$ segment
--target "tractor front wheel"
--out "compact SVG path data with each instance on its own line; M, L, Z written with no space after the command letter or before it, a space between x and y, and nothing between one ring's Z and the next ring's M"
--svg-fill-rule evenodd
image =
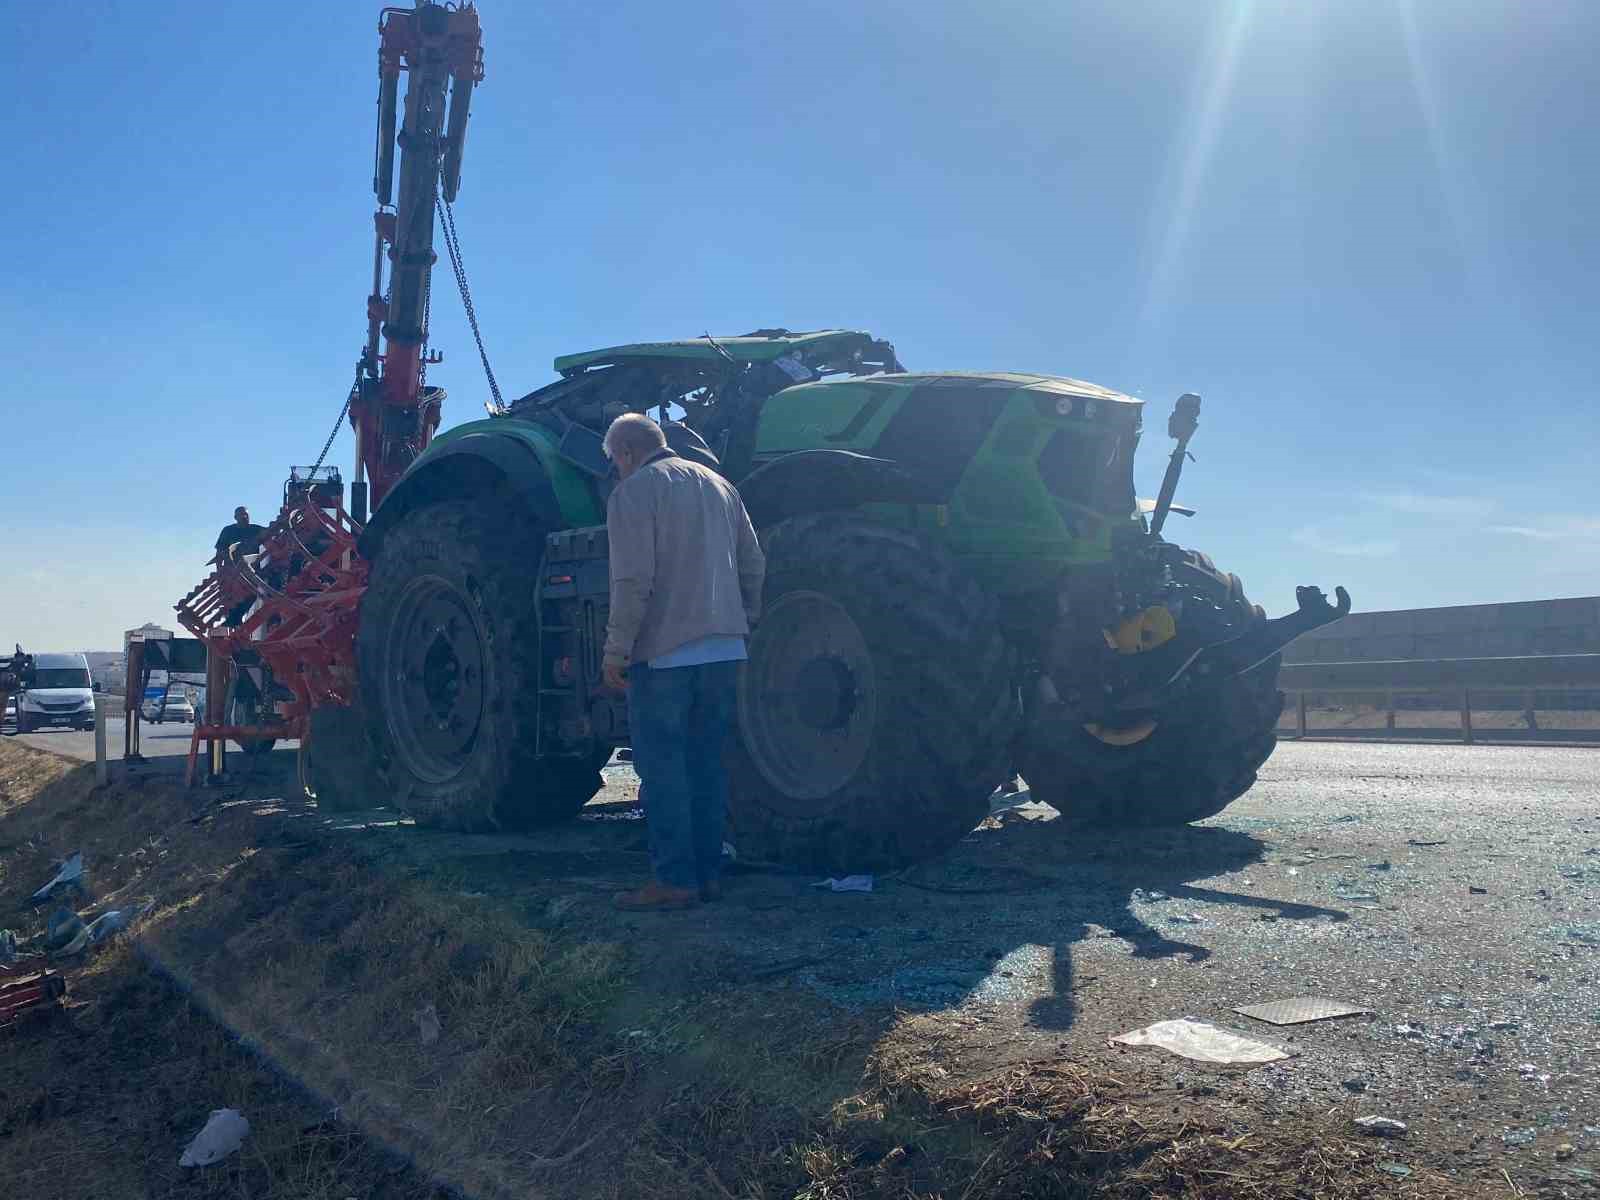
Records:
M426 826L473 832L532 827L571 817L600 789L604 754L585 759L536 756L540 676L536 592L545 531L519 514L492 504L452 500L410 512L389 533L372 568L362 606L357 648L368 734L383 771L388 800Z
M785 521L767 534L766 606L749 644L749 658L740 687L737 733L729 752L731 818L737 850L745 857L780 861L800 869L862 871L893 868L940 853L967 835L988 812L988 798L1004 776L1017 714L1010 650L1002 638L991 599L940 550L907 533L847 515L821 515Z
M1251 670L1148 719L1120 728L1085 723L1061 705L1045 706L1028 716L1017 763L1031 793L1073 820L1100 826L1153 826L1183 824L1215 815L1254 784L1257 771L1274 750L1283 697L1277 686L1280 659L1276 655ZM1246 600L1236 577L1221 575L1203 555L1189 552L1190 574L1205 581L1204 589L1214 606L1202 643L1242 632L1265 615Z

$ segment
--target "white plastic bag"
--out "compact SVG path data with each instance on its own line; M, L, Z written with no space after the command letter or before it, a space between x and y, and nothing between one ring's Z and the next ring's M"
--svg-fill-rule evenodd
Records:
M70 887L81 888L84 872L83 856L81 852L76 852L62 864L55 877L33 894L32 903L38 904L47 899L59 889Z
M249 1122L235 1109L212 1110L208 1120L179 1158L179 1167L197 1167L210 1165L220 1161L239 1150L249 1130Z
M1290 1056L1287 1052L1273 1045L1245 1037L1206 1023L1187 1019L1166 1020L1111 1038L1111 1043L1132 1046L1155 1046L1194 1061L1224 1064L1260 1064L1281 1060Z

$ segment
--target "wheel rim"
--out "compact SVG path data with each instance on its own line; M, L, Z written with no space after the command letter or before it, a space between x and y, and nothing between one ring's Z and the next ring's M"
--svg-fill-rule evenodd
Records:
M483 719L484 642L469 599L454 583L434 575L412 579L398 599L387 633L385 647L384 714L395 756L411 774L429 783L444 783L459 774L470 760Z
M739 692L739 716L744 745L755 766L782 798L801 802L823 799L840 789L853 777L867 756L875 723L877 681L865 638L849 611L832 599L818 592L790 592L774 602L751 639L749 659Z

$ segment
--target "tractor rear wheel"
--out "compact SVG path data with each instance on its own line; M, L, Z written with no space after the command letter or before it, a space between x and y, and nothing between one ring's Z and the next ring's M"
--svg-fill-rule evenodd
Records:
M540 682L538 625L535 596L545 531L521 513L490 504L451 500L410 512L390 531L372 568L362 605L357 647L368 732L382 771L389 802L411 815L420 825L470 832L533 827L571 817L600 789L604 753L583 760L535 755Z
M737 732L728 753L731 821L738 851L744 857L780 861L803 870L856 871L888 869L939 854L965 836L987 814L989 796L1005 775L1017 716L1012 653L1000 634L992 600L941 550L905 533L847 514L800 517L774 527L767 536L766 608L749 642L749 658L740 687Z
M1225 682L1219 690L1162 713L1159 718L1117 729L1085 724L1063 706L1048 706L1030 715L1021 743L1018 765L1032 795L1058 809L1068 819L1101 826L1153 826L1183 824L1215 815L1255 784L1257 770L1272 753L1284 697L1277 687L1280 658L1276 655L1250 671ZM1236 577L1219 573L1204 555L1192 552L1187 556L1191 579L1205 579L1204 590L1216 606L1202 643L1241 632L1265 615L1246 600Z

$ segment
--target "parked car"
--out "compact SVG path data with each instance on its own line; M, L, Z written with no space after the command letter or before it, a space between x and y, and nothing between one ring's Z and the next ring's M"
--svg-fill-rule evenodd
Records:
M50 726L65 726L78 729L92 729L95 721L94 690L86 657L80 653L41 653L34 656L35 668L28 686L17 698L17 731L23 733Z
M195 714L192 704L185 695L174 693L167 696L164 709L159 700L146 700L142 707L142 718L150 723L159 724L164 722L193 723L195 719Z

